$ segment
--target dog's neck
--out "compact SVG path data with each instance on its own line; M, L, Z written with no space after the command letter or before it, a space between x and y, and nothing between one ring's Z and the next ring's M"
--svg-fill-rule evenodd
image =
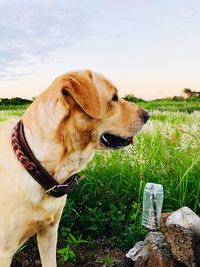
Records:
M36 100L27 110L22 118L24 125L24 129L26 138L29 145L33 153L37 159L41 164L47 171L51 175L58 181L56 182L62 183L67 180L70 176L84 168L93 155L94 147L90 145L83 151L81 151L77 139L75 143L73 139L72 141L71 132L69 136L65 130L65 136L63 135L63 131L64 123L62 123L66 114L66 110L63 106L58 100L56 104L50 100L46 102L42 102ZM56 109L60 111L56 113ZM54 109L52 113L52 108ZM76 136L73 137L76 139Z

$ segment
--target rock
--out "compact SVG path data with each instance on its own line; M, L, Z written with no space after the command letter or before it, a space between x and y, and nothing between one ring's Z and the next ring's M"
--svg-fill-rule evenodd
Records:
M184 206L184 208L172 214L170 213L166 213L161 215L161 232L149 232L143 242L141 241L136 244L126 255L126 264L123 266L138 267L196 267L200 267L200 218L188 208Z
M167 227L166 224L167 220L170 215L172 215L172 212L168 212L166 213L161 213L160 218L160 229L159 230L163 233L165 233Z
M196 234L200 235L200 217L195 214L192 210L187 207L183 207L175 212L170 216L167 219L166 225L168 226L174 224L176 224L182 226L186 229L190 229L191 230Z
M152 254L149 259L147 263L146 267L158 267L156 266L163 267L174 267L174 266L173 262L169 259L165 257L165 256L158 252L156 252Z
M195 261L195 257L193 249L194 245L193 232L190 230L183 227L179 225L169 225L167 230L165 234L166 236L167 241L170 246L172 255L176 259L187 266L191 267L196 266Z
M126 257L131 259L134 263L135 262L139 259L142 258L146 261L149 256L149 255L148 251L144 247L144 242L142 241L140 241L136 243L134 247L130 250L129 251L126 255Z
M146 236L146 237L144 241L144 245L147 249L150 252L158 250L166 250L166 254L167 253L168 247L166 240L165 235L159 232L149 232Z
M133 264L134 267L138 266L139 267L146 266L146 263L153 252L157 251L161 254L166 255L166 258L170 258L170 254L168 245L165 237L162 233L158 232L149 232L146 237L144 241L137 242L135 245L126 255L127 258L132 260Z

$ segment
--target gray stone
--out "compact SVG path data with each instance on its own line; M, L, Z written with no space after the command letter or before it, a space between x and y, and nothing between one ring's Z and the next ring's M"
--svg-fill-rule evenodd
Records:
M167 246L165 235L159 232L149 232L146 236L145 240L144 241L144 246L148 248L148 250L154 251L157 250L166 248Z
M148 258L151 256L154 251L158 251L163 254L167 256L165 257L170 257L169 254L168 244L167 243L165 237L166 236L159 232L149 232L146 237L144 241L137 242L133 248L126 254L126 257L132 260L136 265L140 262L147 262Z
M189 229L195 233L196 234L200 235L200 217L195 214L192 210L187 207L183 207L175 212L167 218L167 222L166 223L167 227L170 225L175 224L179 225L185 228L185 229Z
M129 251L126 255L126 257L131 259L134 263L135 262L140 258L144 258L146 260L149 256L148 252L144 246L144 242L142 241L140 241L136 243L134 247L130 250Z

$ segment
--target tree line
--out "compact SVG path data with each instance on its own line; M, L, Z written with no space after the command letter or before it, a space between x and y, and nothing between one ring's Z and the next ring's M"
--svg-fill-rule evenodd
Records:
M156 99L153 101L181 101L185 100L187 101L200 100L200 91L194 91L189 88L184 88L182 91L184 95L185 96L177 96L169 97L160 99ZM147 102L146 100L139 98L138 98L133 94L128 94L124 96L123 99L130 102Z
M189 88L185 88L184 87L183 92L186 96L187 97L195 97L200 98L200 91L193 91Z
M24 99L17 97L15 97L10 99L8 98L1 98L0 101L0 105L4 106L8 106L12 105L14 106L28 104L32 103L32 100Z

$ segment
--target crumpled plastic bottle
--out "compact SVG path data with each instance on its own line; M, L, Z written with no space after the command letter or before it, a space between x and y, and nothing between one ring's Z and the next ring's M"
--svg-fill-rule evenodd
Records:
M160 216L162 209L164 192L163 194L163 187L161 184L147 183L144 190L143 199L143 204L142 221L142 225L152 230L157 230L160 226Z

